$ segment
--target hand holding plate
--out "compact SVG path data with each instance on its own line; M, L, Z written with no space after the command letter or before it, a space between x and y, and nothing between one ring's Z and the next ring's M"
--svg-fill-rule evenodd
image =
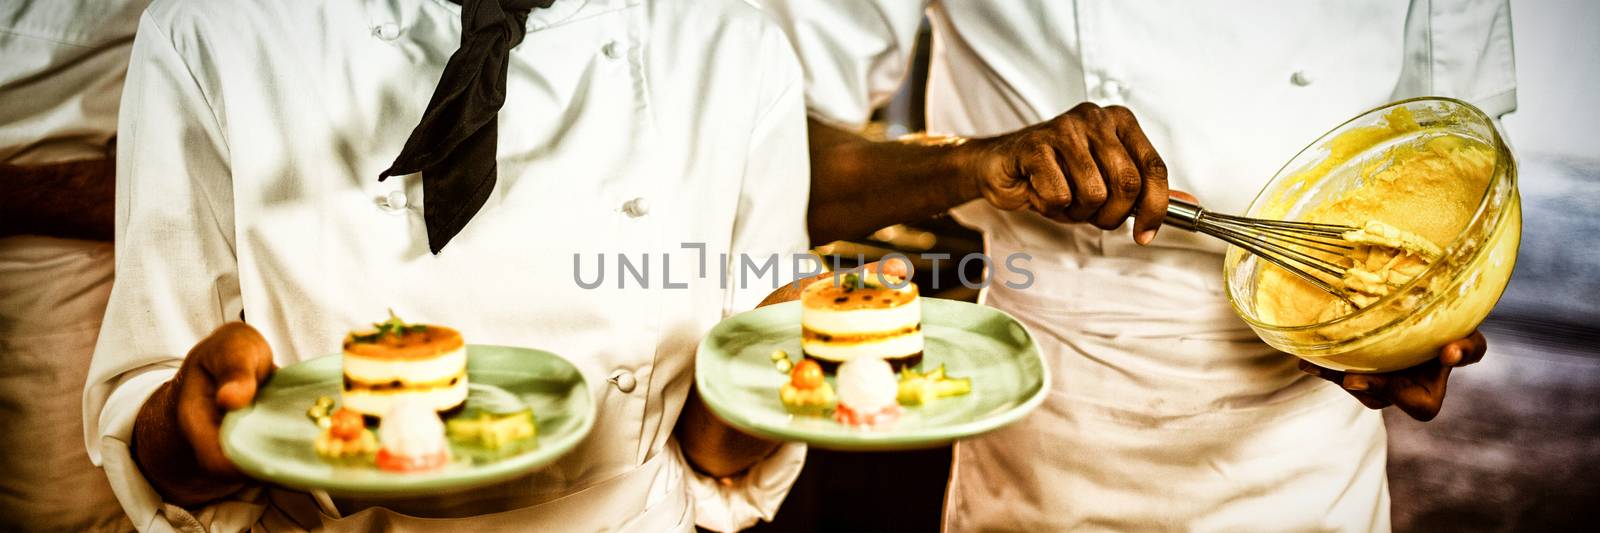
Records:
M271 348L259 332L241 321L223 325L193 347L174 378L158 389L142 407L135 422L133 447L138 464L148 479L167 500L186 506L195 506L223 497L239 489L245 479L222 452L218 435L221 420L226 411L244 407L253 403L258 385L266 380L275 369Z

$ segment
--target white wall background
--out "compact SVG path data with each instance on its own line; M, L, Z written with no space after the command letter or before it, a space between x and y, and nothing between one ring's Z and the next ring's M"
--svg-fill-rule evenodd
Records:
M1504 118L1504 125L1515 149L1522 154L1539 153L1600 159L1600 0L1513 0L1511 4L1518 85L1518 110Z

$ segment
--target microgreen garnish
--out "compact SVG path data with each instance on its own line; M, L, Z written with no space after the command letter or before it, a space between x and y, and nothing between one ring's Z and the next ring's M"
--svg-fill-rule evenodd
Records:
M386 321L373 324L375 332L353 336L353 340L360 343L372 343L377 341L385 335L393 335L398 336L407 333L423 332L427 330L427 326L423 324L407 324L390 308L389 312L390 318Z
M848 292L860 287L861 287L861 279L859 275L855 273L850 273L843 276L842 285L846 290Z

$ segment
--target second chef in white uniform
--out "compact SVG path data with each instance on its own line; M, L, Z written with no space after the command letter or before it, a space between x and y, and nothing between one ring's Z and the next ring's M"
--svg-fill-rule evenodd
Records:
M1337 387L1296 370L1296 360L1261 343L1231 311L1221 283L1222 245L1169 229L1147 246L1136 245L1127 227L1109 232L1083 224L1060 224L1026 209L1003 210L979 199L954 210L959 221L984 231L990 257L1031 254L1032 285L1019 291L1004 283L1027 281L997 270L983 302L1017 315L1036 334L1055 378L1050 397L1037 412L1012 427L957 444L944 525L951 531L1167 530L1230 531L1387 530L1389 523L1383 420ZM943 0L811 1L769 0L807 66L807 102L814 117L829 124L857 125L896 90L905 74L919 23L926 13L934 31L927 93L929 132L975 137L1000 135L1051 119L1083 102L1129 107L1170 171L1170 188L1191 192L1211 209L1239 213L1275 171L1304 145L1350 116L1396 99L1424 95L1453 96L1471 101L1495 118L1515 107L1508 6L1498 1L1231 2L1227 3Z

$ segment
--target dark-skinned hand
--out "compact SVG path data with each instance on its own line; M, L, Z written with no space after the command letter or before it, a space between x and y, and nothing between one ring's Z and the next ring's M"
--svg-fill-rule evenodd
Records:
M220 327L194 346L186 356L177 374L146 401L135 420L133 445L136 459L143 473L167 500L185 506L196 506L228 495L240 488L245 479L223 453L219 437L220 422L225 412L250 405L260 384L275 370L272 351L264 337L252 327L241 322L232 322Z
M1487 349L1486 339L1480 332L1475 331L1466 338L1451 342L1442 348L1438 357L1413 367L1387 373L1371 374L1348 373L1322 368L1303 360L1299 364L1302 371L1322 378L1338 385L1368 408L1379 410L1394 404L1412 418L1421 421L1433 420L1442 407L1451 370L1458 367L1470 365L1481 360Z
M965 147L975 155L969 159L970 171L982 197L994 206L1009 210L1029 208L1050 219L1067 223L1088 223L1105 230L1117 229L1132 215L1134 219L1133 233L1138 244L1147 244L1153 239L1165 215L1167 200L1167 168L1129 109L1119 106L1102 107L1085 102L1050 120L1002 136L970 140Z

